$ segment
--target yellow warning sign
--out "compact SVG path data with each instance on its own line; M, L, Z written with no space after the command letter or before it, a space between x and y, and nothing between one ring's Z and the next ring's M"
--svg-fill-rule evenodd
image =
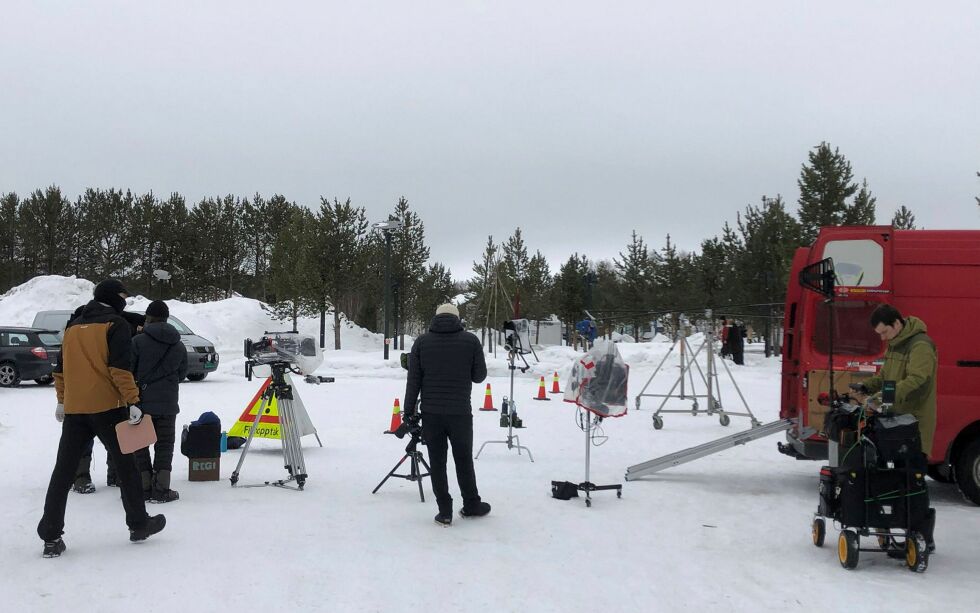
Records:
M245 409L232 428L228 432L228 437L238 437L247 438L254 424L263 400L262 396L271 383L271 377L262 386ZM273 439L280 439L280 424L277 399L274 395L263 410L253 437Z

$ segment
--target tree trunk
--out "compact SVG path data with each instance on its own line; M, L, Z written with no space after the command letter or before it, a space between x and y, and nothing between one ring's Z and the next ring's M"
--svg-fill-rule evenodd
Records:
M336 305L334 307L334 338L335 350L341 350L340 318L340 312Z
M324 302L321 302L320 309L320 335L319 344L321 349L325 348L325 317L326 307Z

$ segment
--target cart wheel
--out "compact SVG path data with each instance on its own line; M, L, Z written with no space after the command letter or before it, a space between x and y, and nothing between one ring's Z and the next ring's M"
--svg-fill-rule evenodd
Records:
M842 530L839 536L838 545L838 554L840 563L844 568L849 570L853 569L857 566L859 557L859 536L852 530Z
M926 542L923 536L919 533L910 533L906 541L906 564L910 571L919 573L924 572L928 566L928 555Z
M812 536L813 544L817 547L822 547L824 544L826 533L826 525L824 519L820 518L814 518L812 525Z
M652 418L653 422L653 425L656 430L659 430L663 428L663 419L660 417L656 415L655 414Z
M587 507L591 507L592 506L592 502L591 499L587 498L586 498L585 502Z
M622 498L622 492L621 490L617 490L617 498Z
M692 411L692 415L696 416L697 414L699 409L699 405L697 401L694 401L691 411Z
M721 425L727 427L730 423L730 419L728 415L723 413L720 418L719 421Z

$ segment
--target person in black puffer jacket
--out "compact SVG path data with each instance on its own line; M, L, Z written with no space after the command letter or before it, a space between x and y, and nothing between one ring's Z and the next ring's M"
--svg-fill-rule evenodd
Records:
M177 500L180 495L170 487L175 438L175 427L176 417L179 412L179 383L187 374L187 352L175 327L167 322L169 310L164 301L153 301L146 310L146 322L142 333L132 339L133 371L140 394L140 405L145 413L151 415L158 440L155 444L152 465L148 447L135 453L137 466L140 471L145 499L153 502L164 503Z
M424 409L421 413L422 436L428 450L432 486L439 512L434 521L445 526L451 525L453 500L449 492L447 473L447 445L451 443L458 483L463 501L461 517L485 516L490 510L490 505L482 501L478 492L473 462L473 427L471 402L472 384L484 381L487 373L483 348L477 336L463 330L457 307L451 304L444 304L438 307L427 333L420 336L414 343L410 353L404 410L405 420L414 424L419 418L418 403L420 394Z

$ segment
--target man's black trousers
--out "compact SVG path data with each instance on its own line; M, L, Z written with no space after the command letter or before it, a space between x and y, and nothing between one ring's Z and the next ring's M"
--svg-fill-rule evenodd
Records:
M38 535L45 541L55 540L63 534L66 505L79 460L97 435L116 466L127 524L131 529L142 527L148 519L145 507L141 482L132 454L121 455L115 429L116 424L128 420L128 409L118 408L95 414L67 414L62 425L62 432L55 466L48 486L43 515L37 529Z
M157 437L157 441L154 445L153 459L151 464L150 452L148 447L137 451L133 454L136 461L138 470L142 472L158 472L162 470L171 471L175 442L175 427L176 415L162 415L160 416L152 416L152 421Z
M423 439L428 450L432 488L441 514L452 514L453 500L449 492L447 472L448 445L451 444L457 479L463 502L464 508L472 508L481 502L477 487L472 455L473 441L473 415L447 415L422 412Z

